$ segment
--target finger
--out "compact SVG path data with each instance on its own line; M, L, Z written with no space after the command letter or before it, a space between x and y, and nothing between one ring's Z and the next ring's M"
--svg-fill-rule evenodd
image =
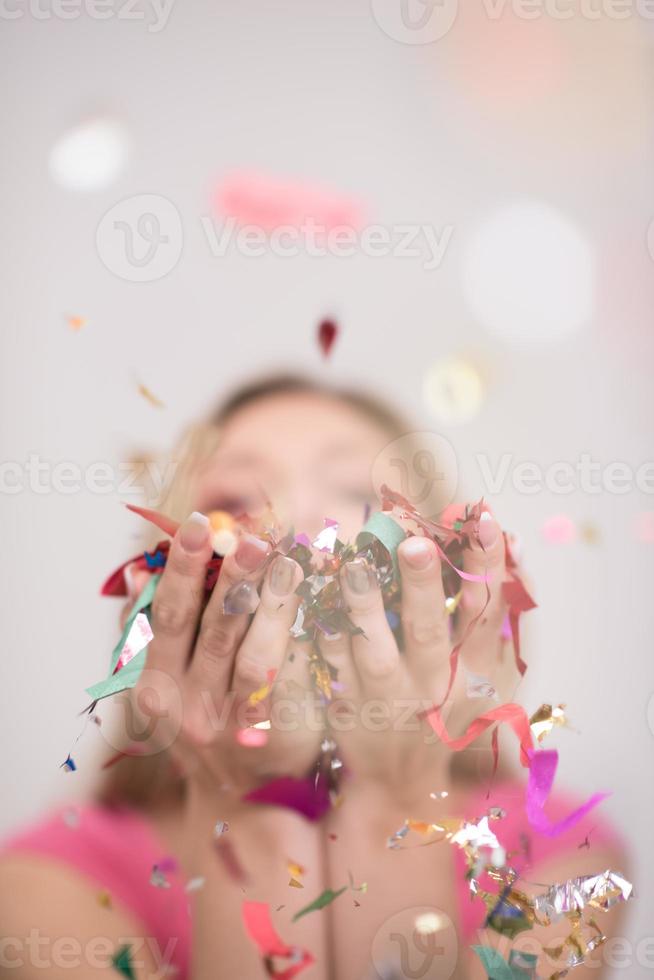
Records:
M289 631L295 620L300 599L294 591L303 579L302 569L296 562L286 556L278 555L267 570L261 590L261 601L236 656L232 684L238 702L247 699L268 683L271 671L277 672L282 665L290 640Z
M330 636L322 635L319 640L319 650L325 661L336 671L336 675L332 682L333 701L344 700L357 700L360 695L360 687L358 675L354 663L351 639L349 634L339 632Z
M154 638L148 649L148 666L173 674L181 675L192 647L205 595L204 587L207 564L212 554L208 518L194 511L181 526L172 542L163 574L156 590L152 606L152 627Z
M352 622L363 631L363 635L354 635L351 639L354 663L363 692L372 697L388 696L395 686L394 682L399 678L400 672L399 652L392 632L386 618L381 592L374 571L364 559L359 558L345 564L341 577L341 584Z
M473 621L478 620L462 648L462 656L467 667L476 673L483 674L486 668L493 666L498 647L494 640L499 639L505 608L502 592L502 584L505 577L505 553L503 537L498 523L488 511L483 511L479 524L480 545L474 542L472 547L464 549L463 558L464 571L477 576L486 576L486 581L464 581L461 601L457 615L456 634L459 640L471 628Z
M246 534L239 541L236 551L224 559L217 581L203 615L186 680L187 698L200 701L208 696L209 705L218 708L228 689L235 655L250 622L250 614L245 611L233 614L224 613L224 604L226 593L235 586L252 589L255 593L264 571L266 558L271 550L268 543L252 535Z
M413 536L403 540L398 549L402 586L401 617L403 629L403 643L407 658L407 666L421 679L434 679L447 669L450 649L449 629L439 556L434 542L425 537Z

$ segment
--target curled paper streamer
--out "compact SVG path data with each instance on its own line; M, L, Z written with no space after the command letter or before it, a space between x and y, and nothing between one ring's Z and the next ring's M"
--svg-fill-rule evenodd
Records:
M529 824L538 832L548 837L557 837L575 825L592 809L610 794L606 793L596 793L585 803L562 820L552 823L545 813L544 808L550 793L558 764L558 752L554 750L529 751L529 777L527 790L526 811Z
M308 967L315 961L313 955L306 950L286 944L278 935L270 919L270 906L266 903L245 901L242 907L242 915L246 931L261 953L268 975L272 976L279 980L289 980ZM287 969L281 971L274 969L273 958L279 958L287 960L289 964Z
M515 703L506 703L481 715L471 723L465 733L457 738L451 738L448 733L441 717L440 707L435 707L426 712L424 716L441 740L454 751L461 751L466 748L492 725L505 723L510 726L519 740L521 764L525 767L530 765L529 753L533 748L533 737L528 717L523 707Z
M375 537L389 553L391 557L395 574L397 574L398 568L397 547L406 538L406 533L394 519L384 512L375 512L370 517L357 537L356 544L358 548L365 548Z

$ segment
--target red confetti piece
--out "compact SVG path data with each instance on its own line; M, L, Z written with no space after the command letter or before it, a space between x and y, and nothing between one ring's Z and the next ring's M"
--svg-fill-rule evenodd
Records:
M270 919L270 906L266 903L245 901L242 907L243 921L248 934L260 951L267 973L278 980L289 980L316 961L314 956L306 950L288 945L279 937ZM288 962L288 968L279 970L273 962L274 957Z
M333 320L326 319L321 322L318 327L318 343L324 356L328 358L339 331L337 324Z

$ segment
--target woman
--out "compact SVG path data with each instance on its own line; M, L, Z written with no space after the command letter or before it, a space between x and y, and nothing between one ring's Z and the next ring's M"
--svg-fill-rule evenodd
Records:
M320 640L320 653L337 674L339 695L327 723L311 679L310 651L289 632L296 618L302 569L287 556L268 562L269 544L249 533L227 559L203 613L204 579L212 548L207 512L256 512L270 496L278 518L313 538L327 517L338 520L343 541L357 537L367 505L376 505L370 476L373 460L407 428L392 412L372 399L327 389L301 379L282 378L241 390L205 425L191 435L164 511L182 520L154 597L147 666L135 692L152 725L149 755L116 763L96 805L81 810L73 822L58 814L10 841L0 864L0 920L4 937L3 966L15 977L95 977L126 944L134 977L254 978L298 968L299 954L265 964L243 925L243 900L270 903L276 929L288 945L309 951L314 960L302 972L306 980L361 980L368 977L478 977L486 973L469 948L471 941L508 951L506 938L483 926L483 910L473 912L456 849L446 843L396 850L386 840L409 819L434 822L453 816L479 816L491 805L506 805L506 833L532 856L523 890L624 865L620 845L595 814L554 845L523 827L524 788L510 781L489 791L489 749L452 754L436 737L427 738L417 712L445 696L451 645L439 557L432 541L410 536L400 544L402 650L389 626L377 580L362 559L344 567L340 582L358 634L343 633ZM490 602L462 648L466 668L488 679L506 701L519 679L500 633L506 611L502 599L505 553L500 527L487 511L479 522L479 542L465 552L466 580L454 630L460 638L487 600L483 576L490 578ZM321 820L311 821L289 808L251 803L242 797L278 775L300 777L313 772L328 733L337 742L336 756L344 762L340 801ZM246 705L247 722L264 718L284 699L264 746L239 745L232 713ZM447 726L458 733L492 701L462 699L460 670ZM569 934L569 921L521 934L522 948L535 954ZM257 611L224 612L226 592L246 580L246 598L261 593ZM326 888L339 891L350 879L354 886L322 909L291 919ZM133 570L127 577L133 598L145 588L150 572ZM590 957L574 976L600 976ZM601 922L605 932L616 928L617 909ZM549 814L569 809L570 801L552 800ZM431 930L416 930L417 919L431 914ZM164 869L156 887L149 881L153 864ZM276 672L272 694L265 696L271 670ZM541 956L542 976L554 972Z

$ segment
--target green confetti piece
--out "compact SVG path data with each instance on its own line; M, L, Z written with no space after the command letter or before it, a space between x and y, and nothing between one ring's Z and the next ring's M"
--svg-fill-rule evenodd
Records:
M516 980L533 980L535 973L538 959L537 955L527 953L515 950L510 950L508 963Z
M348 886L347 885L335 892L329 888L324 891L312 902L294 915L292 921L294 922L303 916L313 911L322 909L333 902L337 898L346 891Z
M357 537L356 541L357 547L361 548L370 544L373 539L378 539L391 555L395 572L398 570L397 557L397 549L399 545L406 537L406 533L394 519L384 512L375 512L370 517Z
M511 968L498 951L491 947L474 945L471 948L480 958L488 976L489 980L516 980L516 976Z
M122 649L136 617L141 612L146 612L152 602L161 575L154 575L150 579L131 610L120 638L112 653L109 673L106 679L86 689L93 700L98 700L136 685L145 664L147 652L147 646L117 673L113 674Z
M129 980L137 980L136 975L133 969L131 959L131 948L128 944L118 949L112 958L112 965L116 970Z

